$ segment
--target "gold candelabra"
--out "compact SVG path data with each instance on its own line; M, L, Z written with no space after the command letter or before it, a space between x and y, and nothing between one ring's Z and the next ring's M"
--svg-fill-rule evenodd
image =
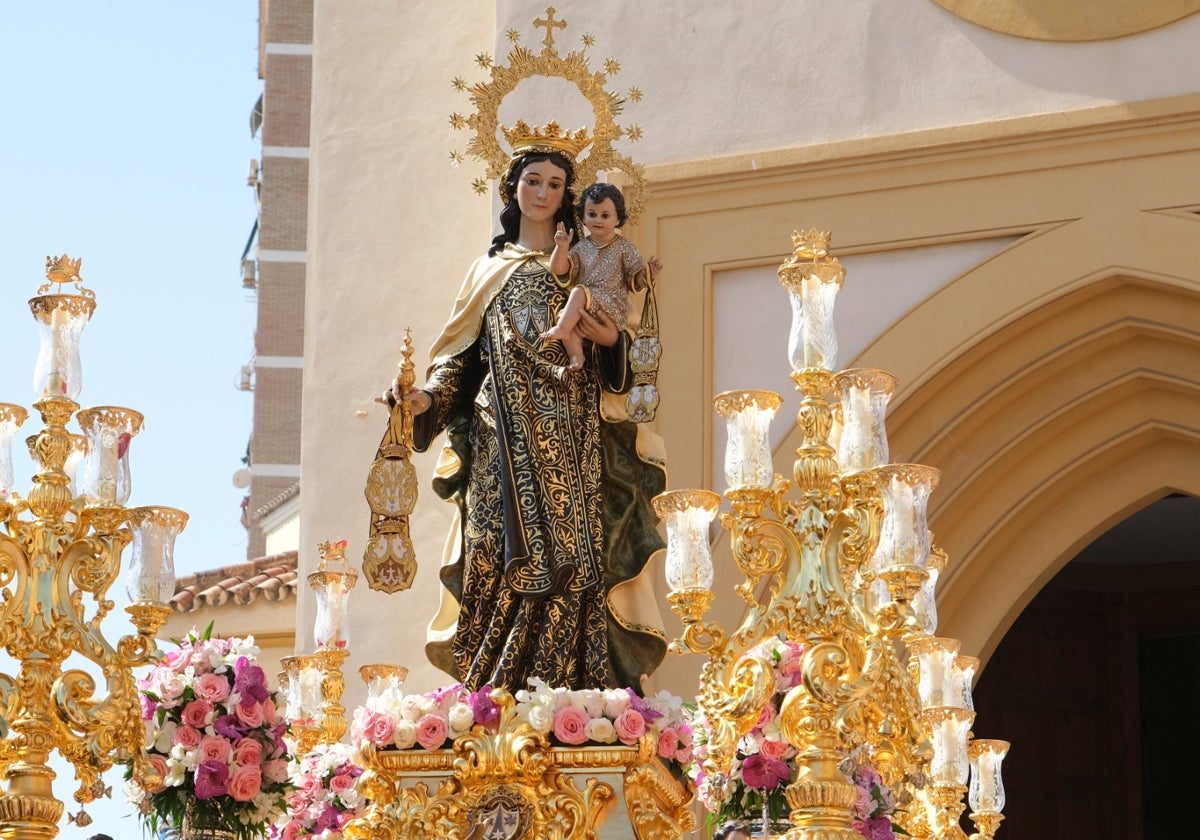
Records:
M80 410L75 400L81 387L79 337L95 308L95 294L81 285L80 261L64 256L47 260L47 281L29 303L42 336L35 376L36 404L45 428L26 442L38 468L26 498L17 494L13 485L12 438L28 415L23 407L0 403L0 599L0 644L18 667L16 676L0 672L0 715L8 726L0 745L0 767L4 784L0 797L0 837L4 840L48 840L56 836L65 805L52 794L56 774L46 763L55 748L73 765L79 784L73 798L82 805L110 793L99 776L117 761L132 761L134 777L150 785L158 782L144 749L144 729L132 669L150 662L157 654L155 635L170 613L168 602L174 591L173 545L188 520L185 512L165 507L125 508L130 492L129 443L141 428L142 415L129 409L111 406ZM100 624L114 606L106 596L120 571L122 550L132 542L127 591L132 602L126 609L137 633L120 638L115 648L103 636ZM89 661L105 685L98 695L95 674L66 665L77 655ZM68 818L82 826L92 822L83 809ZM73 434L65 428L74 416L84 434ZM76 285L76 293L62 293L68 282Z
M925 465L889 463L884 417L896 380L880 370L833 371L838 347L831 313L846 271L829 252L829 234L811 230L793 234L794 252L778 270L794 309L788 351L801 400L796 422L802 439L789 481L774 474L768 427L782 397L766 390L730 392L716 397L716 408L729 424L725 469L729 510L719 517L744 580L735 591L747 604L744 620L732 633L704 617L713 601L709 529L722 497L700 490L669 491L656 498L655 507L668 526L667 574L670 605L685 627L671 650L707 654L701 673L699 706L712 727L706 773L728 774L740 739L758 722L775 691L773 665L755 651L759 642L780 636L803 644L802 681L785 694L780 705L781 732L795 752L796 775L785 791L791 814L787 840L862 840L852 826L856 786L840 767L849 750L869 744L874 765L905 803L892 819L917 840L966 840L959 823L969 773L974 840L991 840L1005 801L999 766L1009 744L969 738L974 716L970 685L979 660L959 655L957 640L935 637L934 587L946 555L931 544L925 506L940 474Z
M318 545L321 557L317 570L307 577L315 595L317 611L314 627L315 653L285 657L281 662L284 670L279 679L287 700L287 714L298 756L307 753L318 743L337 743L347 731L347 718L341 700L344 689L343 665L349 654L349 594L356 584L358 575L345 558L346 540L331 543L327 541Z

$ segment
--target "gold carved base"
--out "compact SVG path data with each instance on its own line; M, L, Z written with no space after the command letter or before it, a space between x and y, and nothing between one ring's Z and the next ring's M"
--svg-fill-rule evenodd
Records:
M654 737L647 736L636 746L554 747L547 736L516 720L511 696L499 698L502 710L500 729L492 733L479 726L444 750L378 750L368 745L360 754L367 771L361 783L372 803L365 816L346 827L347 840L405 840L417 837L443 840L583 840L596 837L599 826L617 810L615 783L621 787L632 835L624 828L613 836L631 836L640 840L676 840L697 827L689 806L691 795L656 757Z

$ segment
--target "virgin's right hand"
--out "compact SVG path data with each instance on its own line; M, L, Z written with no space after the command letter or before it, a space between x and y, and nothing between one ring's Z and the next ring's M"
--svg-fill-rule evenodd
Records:
M376 398L376 402L392 407L401 400L409 405L411 411L414 416L420 415L428 411L432 404L431 396L426 392L415 387L410 387L407 393L402 394L396 385L382 393L380 397Z

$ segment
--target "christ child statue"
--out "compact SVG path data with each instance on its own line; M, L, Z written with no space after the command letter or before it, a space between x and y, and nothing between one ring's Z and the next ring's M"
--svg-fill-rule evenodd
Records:
M617 324L626 324L629 293L638 272L648 268L652 283L661 269L661 262L654 257L644 261L636 246L617 232L626 220L624 197L618 188L610 184L599 182L586 187L576 208L588 233L587 237L571 248L572 233L561 222L557 226L550 262L551 270L558 276L569 274L575 283L555 325L540 335L544 339L561 340L569 358L568 370L579 370L583 365L582 337L577 328L582 310L593 312L599 307Z

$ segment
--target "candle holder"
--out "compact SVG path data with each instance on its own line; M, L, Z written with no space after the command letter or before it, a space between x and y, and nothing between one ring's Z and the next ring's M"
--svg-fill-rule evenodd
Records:
M937 638L933 585L947 558L931 541L925 510L939 471L919 464L891 464L883 414L897 383L889 374L870 370L833 371L838 347L831 314L846 272L829 251L829 234L810 229L793 235L794 252L778 271L794 307L788 352L801 402L795 423L801 438L790 482L767 473L759 446L770 437L758 417L742 415L731 427L726 467L728 511L719 517L743 580L734 591L747 605L741 623L732 631L704 617L713 601L707 525L720 499L707 491L671 491L655 499L656 510L667 522L669 603L684 625L671 651L704 653L698 704L707 736L703 771L718 798L737 782L729 776L743 737L768 714L776 721L789 755L786 840L860 840L851 824L858 788L846 773L848 756L866 754L886 784L912 805L889 815L894 824L917 840L958 840L968 769L968 736L974 720L969 685L979 660L960 654L958 640ZM777 687L776 664L763 653L781 643L798 652L800 674L786 687ZM717 412L729 420L749 405L762 408L761 392L730 392L715 399ZM994 829L993 800L982 797L980 834Z
M22 498L12 485L11 439L27 415L21 407L0 403L0 599L0 645L20 668L16 676L0 673L0 704L8 723L0 744L0 764L5 784L0 800L0 838L55 838L65 805L53 795L54 772L46 763L56 749L74 766L78 785L73 798L82 805L111 793L99 777L117 761L130 761L133 778L148 788L159 781L145 751L141 707L132 671L158 656L155 637L171 610L165 602L174 593L173 545L188 516L171 508L124 508L130 489L128 463L117 439L110 450L111 493L74 495L66 466L81 437L65 428L80 407L75 401L82 383L78 338L96 308L94 293L81 285L80 261L64 256L47 259L46 282L29 303L42 335L34 382L44 428L27 442L38 468L27 496ZM131 541L135 544L127 587L132 603L127 609L135 631L112 645L99 630L113 603L105 596L119 574L122 552ZM78 414L83 425L93 429L118 416L120 430L131 437L141 425L141 415L126 409L96 409ZM89 660L104 681L99 693L92 672L69 666L75 656ZM83 809L68 818L83 827L92 821ZM77 285L76 295L60 291L68 282Z

